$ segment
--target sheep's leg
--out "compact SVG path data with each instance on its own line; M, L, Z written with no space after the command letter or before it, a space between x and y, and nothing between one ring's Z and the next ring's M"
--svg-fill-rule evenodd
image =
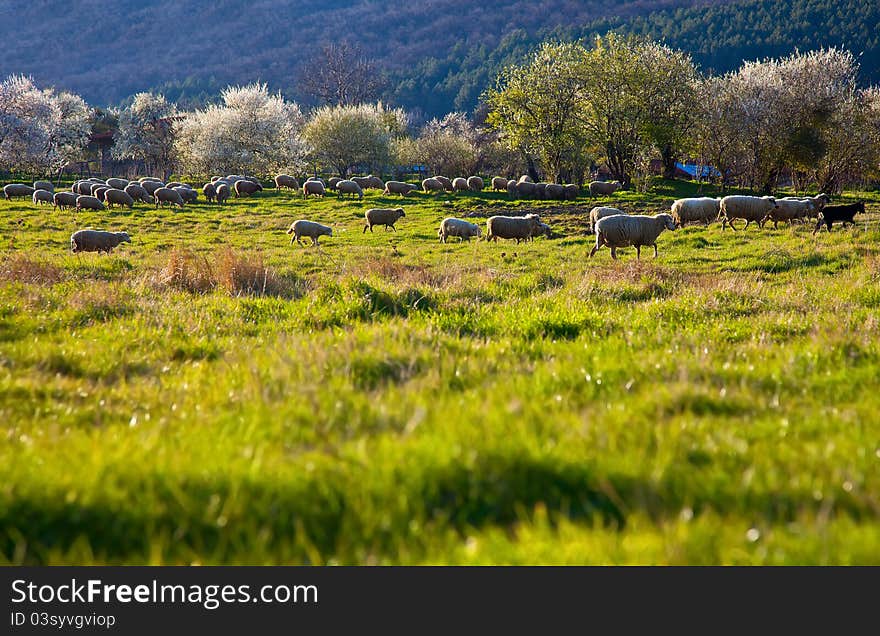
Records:
M637 260L640 260L640 245L636 245L637 253Z
M614 260L617 260L616 247L611 247L611 255Z
M653 244L654 254L654 258L657 258L658 256L658 249L656 243Z
M744 230L748 228L749 224L751 223L751 219L746 219L746 223L744 227Z
M387 227L390 227L392 231L396 232L396 229L394 225L389 225L391 226L386 226L386 230L387 232Z

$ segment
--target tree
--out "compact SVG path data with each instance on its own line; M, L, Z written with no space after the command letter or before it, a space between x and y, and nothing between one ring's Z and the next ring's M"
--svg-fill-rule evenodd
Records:
M11 169L28 170L39 172L60 168L79 154L88 142L90 109L80 97L70 93L55 93L53 89L40 90L29 77L11 76L0 85L0 164Z
M438 119L433 119L426 123L416 141L417 160L428 165L433 174L452 175L469 175L476 171L479 156L477 131L464 113L455 112Z
M175 152L175 128L180 117L174 105L168 102L164 96L143 92L135 95L131 104L119 112L119 133L114 146L114 154L117 158L141 160L146 164L147 170L161 172L166 179L173 169L176 157Z
M303 129L303 136L311 148L311 157L319 164L336 170L340 176L347 176L352 167L361 167L371 170L380 170L389 163L392 157L392 140L404 136L407 126L407 117L401 109L388 109L381 102L376 104L325 106L316 110Z
M645 146L654 146L663 158L667 174L673 170L675 158L687 130L688 110L693 106L697 74L690 57L661 44L610 33L595 39L593 48L588 52L586 66L589 70L590 81L583 95L586 109L585 124L587 135L596 153L604 159L613 177L628 185L637 157L644 157L647 151Z
M553 178L557 180L566 163L571 163L572 157L581 157L586 142L584 96L589 87L586 51L579 43L544 43L527 65L507 67L499 75L495 87L486 92L485 98L490 108L488 123L497 130L508 147L519 151L526 155L537 155Z
M376 100L386 84L385 77L374 59L367 58L360 46L344 41L342 42L325 44L314 58L304 65L300 73L300 85L305 94L311 96L321 105L358 105Z
M179 124L176 137L176 147L181 165L188 173L202 175L250 172L263 175L284 171L298 172L303 169L306 147L300 135L304 121L300 108L294 103L285 101L280 94L270 94L265 84L253 84L243 87L228 87L221 94L222 104L210 106L203 110L187 113Z

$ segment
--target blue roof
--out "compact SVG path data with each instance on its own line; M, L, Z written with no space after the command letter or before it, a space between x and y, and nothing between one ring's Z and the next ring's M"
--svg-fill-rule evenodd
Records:
M698 170L698 166L694 164L683 164L679 162L676 162L676 167L681 170L696 178ZM700 177L705 178L712 176L721 176L719 171L710 166L703 166Z

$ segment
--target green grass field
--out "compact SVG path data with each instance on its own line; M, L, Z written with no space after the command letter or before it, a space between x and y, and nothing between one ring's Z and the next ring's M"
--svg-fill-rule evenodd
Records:
M606 247L590 261L586 216L595 201L510 203L505 195L381 197L373 192L366 201L312 200L269 191L221 208L202 203L177 212L140 205L133 211L53 212L24 201L0 202L0 560L16 564L404 564L427 563L878 564L880 555L880 196L866 194L869 214L853 228L814 235L804 226L734 232L694 226L660 236L660 258L637 261L631 248L614 263ZM438 243L436 230L443 216L502 212L511 206L540 208L556 235L529 243ZM71 231L88 226L129 232L133 240L109 256L68 252ZM662 184L649 195L626 193L607 198L628 210L667 211L671 199L694 186ZM333 224L320 250L290 245L285 230L298 217ZM389 203L407 209L395 232L362 233L364 209Z

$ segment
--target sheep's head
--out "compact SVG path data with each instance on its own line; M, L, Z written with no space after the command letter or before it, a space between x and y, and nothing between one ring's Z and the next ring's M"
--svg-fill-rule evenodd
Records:
M674 218L669 214L664 213L659 215L658 214L658 218L662 218L665 224L665 228L672 231L676 230L678 226Z
M398 213L398 217L405 217L405 210L404 212L403 208L397 208L396 211Z
M116 232L116 235L120 243L122 242L126 242L131 243L131 240L128 233L124 231L120 231L122 232Z

